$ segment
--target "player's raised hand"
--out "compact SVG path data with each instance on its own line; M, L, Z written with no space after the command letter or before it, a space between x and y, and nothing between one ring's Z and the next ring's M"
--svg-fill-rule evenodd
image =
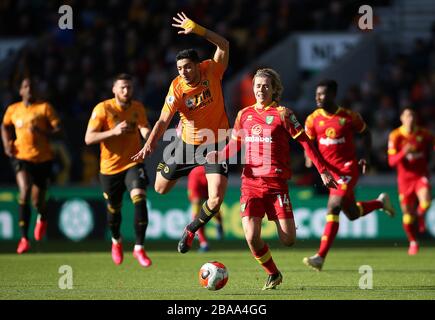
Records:
M177 13L177 16L172 19L177 23L173 23L172 26L174 27L184 29L179 31L178 30L178 34L184 34L195 33L201 36L205 34L205 28L196 23L192 20L187 17L184 12L180 12L182 13Z
M336 189L338 185L338 184L333 177L329 171L325 171L320 174L323 183L327 188L331 188Z

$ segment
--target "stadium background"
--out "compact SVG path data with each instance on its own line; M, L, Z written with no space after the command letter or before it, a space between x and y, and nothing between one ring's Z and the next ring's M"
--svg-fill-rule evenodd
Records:
M215 48L194 36L180 37L171 26L171 16L182 10L195 20L225 36L230 42L230 63L224 78L224 91L227 112L232 124L238 109L250 98L245 93L250 87L250 73L258 66L271 66L281 73L285 89L282 104L291 107L302 122L314 107L314 85L320 78L333 77L339 81L339 104L361 113L368 123L373 137L372 166L370 172L360 180L357 193L361 199L369 199L382 191L389 192L398 210L395 174L387 165L386 148L388 132L399 125L398 112L403 105L417 107L424 125L435 133L435 2L428 0L340 1L287 0L267 1L213 1L209 0L133 1L4 1L0 2L0 105L2 115L7 105L18 99L17 87L22 76L28 74L36 75L42 96L52 103L61 116L67 139L55 143L57 154L53 185L50 191L50 225L47 238L77 241L109 238L106 230L104 204L98 184L98 147L86 147L83 142L85 129L91 110L98 102L111 96L111 78L117 73L125 71L135 76L135 97L146 105L151 125L156 121L170 82L176 74L174 59L177 50L189 47L197 48L202 59L210 57ZM326 197L315 172L304 168L301 148L294 144L292 152L294 174L290 190L298 228L298 239L318 240L323 229ZM173 240L178 238L189 216L185 178L166 196L158 196L149 188L150 223L147 236L151 240ZM387 240L406 243L400 216L391 221L380 212L350 224L343 217L339 237L348 239ZM0 152L0 241L18 240L16 190L13 172L5 155ZM227 240L243 239L238 210L240 168L234 166L224 205L224 223ZM374 30L363 31L358 28L358 8L365 4L371 5L374 13ZM73 8L73 30L62 30L58 28L59 6L67 4ZM125 200L123 233L127 240L132 240L132 206ZM153 182L154 169L165 145L161 142L157 151L146 161L148 174ZM435 236L435 211L433 207L427 215L428 231L424 236L428 241ZM275 238L271 224L263 232L264 238ZM209 235L214 238L214 227L209 225Z

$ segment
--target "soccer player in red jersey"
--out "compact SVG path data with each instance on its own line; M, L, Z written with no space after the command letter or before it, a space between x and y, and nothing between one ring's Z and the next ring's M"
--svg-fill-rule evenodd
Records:
M293 112L289 109L279 105L282 89L281 81L276 71L267 68L257 70L253 80L253 88L256 100L256 104L243 109L238 113L232 134L232 139L221 152L210 152L207 156L207 161L212 163L224 161L234 155L241 147L243 142L245 147L244 154L245 163L242 176L241 197L241 212L243 228L248 245L254 257L269 275L263 290L272 289L282 282L282 275L275 264L268 246L261 238L261 226L263 217L267 213L268 219L275 222L280 240L284 245L289 246L294 244L296 235L295 224L289 196L287 180L291 177L289 140L293 138L300 142L318 169L325 185L332 188L336 186L336 182L326 168L325 164L320 155L304 132L304 128L297 120Z
M419 247L416 235L415 221L417 217L418 231L422 234L425 230L425 214L429 208L431 203L431 189L429 181L429 172L428 167L430 154L432 153L435 143L435 137L427 130L418 126L415 112L411 107L407 107L402 110L400 118L402 125L391 132L389 137L388 150L388 161L390 166L396 168L397 172L397 176L400 206L403 213L403 227L409 241L408 255L413 255L417 254Z
M24 78L21 83L19 91L22 100L7 107L1 126L2 141L6 155L10 158L14 170L19 191L18 201L19 205L19 222L21 237L17 249L18 255L27 252L30 248L30 242L28 238L28 232L31 214L30 199L38 214L34 232L35 240L40 241L46 233L47 227L47 209L46 196L54 154L49 140L61 134L60 120L52 106L48 102L36 100L35 83L29 78Z
M198 166L193 169L189 174L187 184L188 194L188 198L191 204L192 210L192 218L197 217L200 213L202 203L208 198L208 187L205 170L204 166ZM205 233L205 227L203 226L197 230L197 233L200 246L198 251L205 252L209 250L209 247L207 237ZM223 239L223 225L221 211L219 211L214 217L217 221L216 228L218 239Z
M391 204L389 197L386 193L381 193L377 199L364 202L355 202L354 188L359 176L359 166L364 175L367 169L371 144L371 137L366 125L360 114L338 106L335 101L338 86L335 80L324 80L317 85L316 92L317 109L306 118L305 129L307 134L317 145L319 151L327 163L327 167L339 184L338 189L330 189L327 210L326 224L317 254L311 257L305 257L302 262L318 271L322 269L325 259L339 229L339 216L341 209L350 220L355 220L377 209L383 209L389 216L394 216L394 210ZM367 155L362 160L357 160L354 138L355 132L363 136L364 149Z

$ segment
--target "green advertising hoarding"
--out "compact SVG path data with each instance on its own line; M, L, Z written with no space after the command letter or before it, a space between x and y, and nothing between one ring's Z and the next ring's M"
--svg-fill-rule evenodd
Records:
M47 234L47 239L69 239L73 241L79 241L87 239L110 239L106 225L105 204L100 189L96 188L51 188L49 199L49 226ZM362 201L376 198L380 192L388 192L397 211L396 217L391 219L381 210L352 222L341 213L338 238L347 239L370 239L383 240L390 239L405 240L405 235L402 228L402 218L398 203L396 187L357 187L357 199ZM184 227L190 220L190 205L187 199L186 189L182 187L175 187L169 194L163 195L156 194L152 189L148 189L148 200L149 222L147 233L147 240L160 240L179 239ZM321 238L325 222L327 196L315 194L311 188L305 188L290 186L290 193L297 229L297 238L310 240ZM18 240L20 236L18 225L17 203L16 202L17 192L15 188L0 188L0 240ZM225 236L225 240L244 239L240 216L240 206L239 202L240 192L240 187L229 187L222 208ZM133 222L134 209L126 193L122 212L123 218L121 231L125 240L130 241L134 240L134 233ZM263 223L262 236L266 239L277 239L275 224L264 219ZM428 235L435 237L435 210L434 205L429 211L426 217ZM217 236L214 218L207 226L206 231L208 236L213 240ZM35 215L33 213L31 229L33 230Z

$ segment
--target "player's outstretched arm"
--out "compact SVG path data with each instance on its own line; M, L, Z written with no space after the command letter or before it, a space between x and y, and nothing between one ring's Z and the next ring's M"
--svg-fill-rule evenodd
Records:
M144 146L138 153L134 155L131 159L135 161L143 159L151 154L154 150L159 140L167 129L173 117L174 113L170 113L166 111L162 111L159 119L154 126Z
M199 35L203 37L214 44L217 48L214 55L213 60L223 65L225 70L228 66L229 54L229 41L220 35L214 32L203 27L187 17L184 12L176 14L178 15L172 19L177 23L173 23L172 26L183 29L178 32L180 34L187 34L194 33Z
M297 138L297 141L301 144L304 149L305 153L310 159L317 169L325 186L329 188L337 188L338 184L337 183L331 174L327 169L325 161L316 148L313 143L303 131Z

